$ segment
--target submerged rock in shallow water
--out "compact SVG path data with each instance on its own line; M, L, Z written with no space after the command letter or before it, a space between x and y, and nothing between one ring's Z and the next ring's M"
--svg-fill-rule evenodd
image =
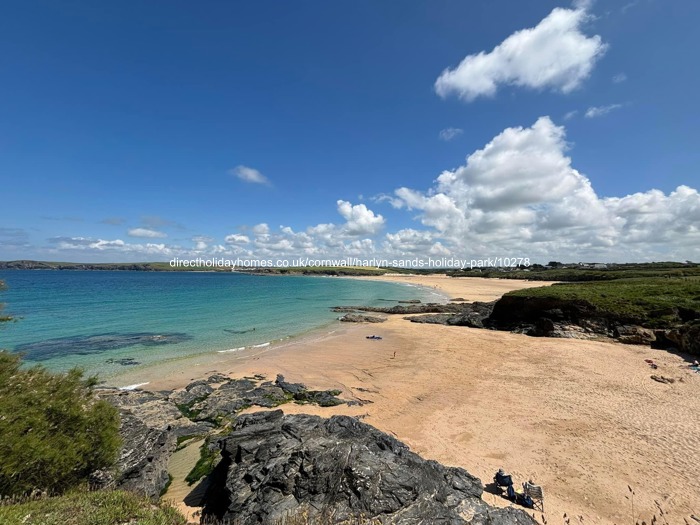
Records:
M184 333L154 333L143 332L139 333L107 333L82 336L64 337L17 345L15 351L23 353L26 360L39 361L70 355L86 355L99 353L115 349L138 345L153 346L181 343L192 339L191 335Z

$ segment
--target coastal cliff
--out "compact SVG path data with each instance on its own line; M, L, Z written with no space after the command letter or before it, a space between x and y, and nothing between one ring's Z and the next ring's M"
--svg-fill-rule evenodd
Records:
M411 322L473 327L515 332L537 337L549 337L585 339L610 338L626 344L650 345L655 348L673 350L700 356L700 280L687 278L675 279L620 280L609 282L567 284L509 292L494 302L399 305L388 307L340 306L333 308L334 312L373 312L405 315Z

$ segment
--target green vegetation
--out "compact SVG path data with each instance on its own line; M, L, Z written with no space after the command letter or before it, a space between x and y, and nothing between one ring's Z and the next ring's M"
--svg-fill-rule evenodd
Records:
M700 316L700 276L696 277L618 279L614 280L580 283L557 284L547 287L525 289L507 293L507 296L558 299L569 301L584 301L593 305L600 312L625 322L631 322L651 328L665 328Z
M621 279L667 277L687 277L700 276L700 265L691 263L662 262L664 263L616 264L611 264L604 268L592 268L585 266L573 265L564 265L560 263L550 263L549 268L541 265L534 265L526 269L498 269L494 268L447 272L452 277L472 277L518 279L523 279L537 281L560 281L569 282L608 281Z
M210 450L209 445L209 439L205 439L200 448L200 458L192 469L185 478L186 482L191 485L197 482L205 476L209 475L213 470L217 463L220 456L219 452L215 450Z
M206 398L208 396L204 396L204 397L196 399L189 403L178 404L176 405L179 410L182 414L184 416L189 419L195 419L202 410L194 410L192 407L194 404Z
M96 399L92 391L96 383L96 377L84 378L81 370L74 369L65 374L53 374L40 367L22 368L20 356L0 350L0 456L0 496L21 496L37 490L57 495L84 481L92 471L113 465L120 447L118 410L110 404Z
M0 262L0 269L41 270L74 270L103 271L196 271L231 272L231 267L181 266L171 266L169 262L115 263L80 263L22 260ZM358 266L311 266L307 267L290 267L286 268L270 267L261 267L253 268L235 267L236 271L260 274L320 275L353 276L365 276L380 275L388 272L403 273L416 273L416 270L397 268L382 268Z
M167 492L171 485L174 479L174 478L169 472L168 474L168 480L164 486L161 490L159 496L160 497L162 498Z
M184 525L188 522L175 508L166 503L154 504L146 498L124 491L101 491L89 492L81 490L68 493L64 496L27 501L20 503L0 505L0 522L4 525L86 525L123 524L144 525Z

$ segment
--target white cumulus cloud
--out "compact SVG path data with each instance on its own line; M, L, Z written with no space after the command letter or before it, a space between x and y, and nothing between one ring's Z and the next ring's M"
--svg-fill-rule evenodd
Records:
M385 224L385 219L380 215L376 214L363 204L353 205L349 201L337 200L337 209L341 216L346 219L344 230L348 235L369 235L377 233Z
M247 244L250 242L250 238L248 236L240 234L230 234L225 237L225 242L228 244Z
M585 5L575 9L556 8L535 27L518 31L509 36L491 51L467 55L457 67L443 71L435 83L435 90L442 98L455 94L467 102L482 96L493 97L501 85L512 85L534 89L548 89L566 94L579 87L591 73L595 64L605 53L607 46L599 35L587 36L581 29L590 18Z
M619 197L601 197L596 194L589 179L573 167L563 127L555 125L549 117L542 117L532 126L507 128L483 147L468 156L464 166L440 174L434 186L425 191L399 187L394 193L407 209L419 211L418 220L429 229L424 231L407 230L387 235L386 245L396 250L402 245L425 250L429 242L439 242L454 252L476 254L500 253L538 258L556 257L571 260L582 258L613 260L647 260L665 257L680 260L697 258L700 252L700 194L693 188L681 186L669 194L656 190Z

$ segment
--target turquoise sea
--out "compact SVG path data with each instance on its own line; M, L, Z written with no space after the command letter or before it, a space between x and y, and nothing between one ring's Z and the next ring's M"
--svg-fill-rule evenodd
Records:
M338 305L392 306L397 300L418 299L424 302L445 302L442 296L427 288L384 282L325 277L281 276L261 276L230 273L14 270L0 272L0 280L4 280L8 289L0 294L0 302L5 303L5 313L18 319L14 322L0 324L0 348L23 353L28 363L39 363L52 370L65 370L77 365L103 377L168 359L213 352L235 352L243 348L264 345L327 327L332 330L339 314L330 311L330 307Z

